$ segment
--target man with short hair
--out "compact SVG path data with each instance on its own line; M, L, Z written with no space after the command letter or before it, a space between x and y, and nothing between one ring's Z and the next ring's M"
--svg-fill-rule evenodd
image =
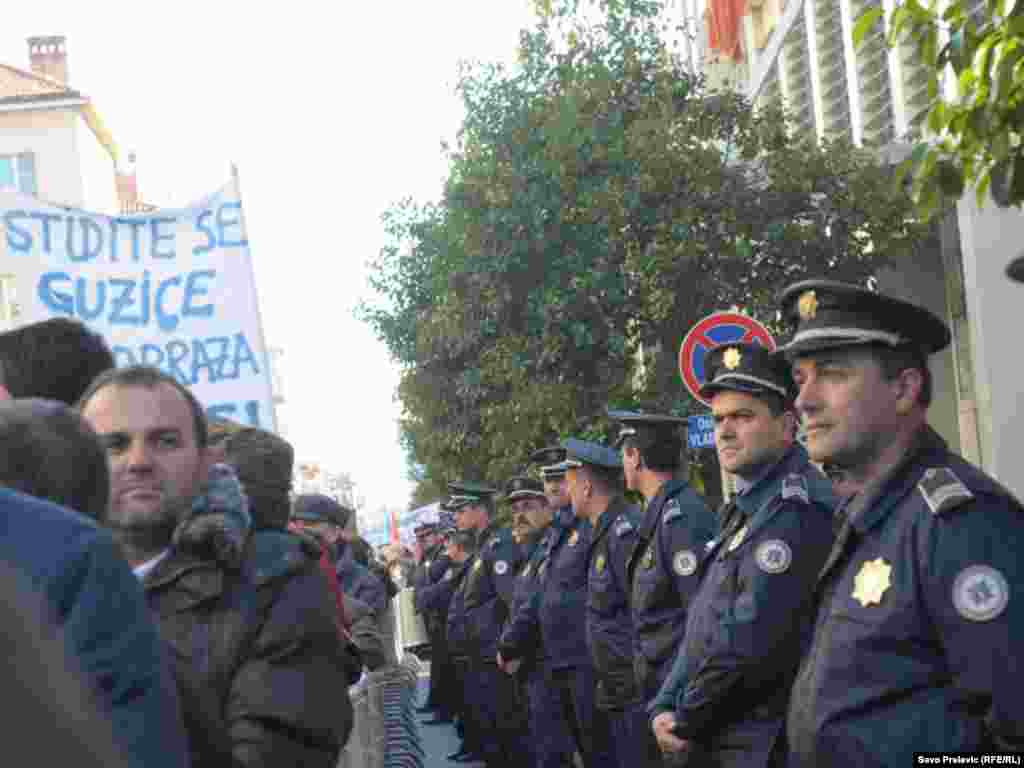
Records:
M469 497L467 501L455 510L457 528L476 532L478 551L459 587L468 624L471 685L466 686L467 713L482 738L480 746L488 768L499 768L513 764L514 756L524 753L523 735L525 712L517 698L514 683L497 666L497 644L511 605L515 574L522 556L519 548L512 542L509 531L493 522L495 489L476 483L449 483L451 492Z
M621 449L626 487L644 496L646 506L638 532L638 541L630 561L631 607L636 641L635 672L645 700L650 701L657 693L669 672L675 654L683 639L688 608L699 584L698 567L718 529L716 517L687 481L683 461L683 443L679 430L686 420L674 416L610 410L609 417L623 424L615 445ZM652 735L648 740L648 761L658 764L662 758Z
M817 619L811 647L805 656L792 689L787 722L789 766L904 766L917 754L1024 750L1024 710L1019 703L1024 671L1019 661L1020 634L1024 627L1024 568L1018 548L1024 526L1024 509L1009 491L948 449L926 420L932 384L926 357L950 344L950 330L937 316L915 305L850 285L828 281L805 281L788 287L780 299L783 317L797 329L785 349L799 393L795 404L804 422L810 458L842 469L857 491L841 506L842 525L816 586Z
M788 695L796 667L808 641L813 619L812 588L832 544L834 502L829 481L812 464L795 438L797 418L793 408L795 390L785 358L756 344L736 343L709 350L704 359L705 382L700 394L711 403L719 465L736 478L737 492L721 513L722 533L705 559L699 588L689 607L686 630L671 672L651 706L653 732L665 754L688 754L691 761L717 766L782 766L785 754L783 735Z
M87 446L80 466L63 465L52 455L42 460L13 446L5 455L11 485L83 507L75 512L0 488L0 517L5 530L0 557L25 577L27 586L39 590L80 671L100 714L113 724L115 736L132 765L180 768L189 762L178 696L168 669L169 662L139 585L110 535L82 516L94 514L103 500L94 483L108 471L94 464L96 457ZM113 363L103 340L75 321L61 320L39 322L0 335L0 402L12 393L21 398L45 397L63 403L74 402L88 384L89 377ZM23 421L34 418L31 412L52 407L39 403L10 405L9 438L31 442L40 436L13 432L34 429ZM51 420L57 439L63 431ZM54 477L64 469L71 474Z
M302 765L332 768L352 726L352 708L347 695L348 659L343 653L334 618L335 609L318 566L316 549L283 531L252 531L246 501L236 478L226 465L208 466L206 421L202 408L191 393L176 380L151 367L135 366L102 373L82 396L79 409L106 446L111 470L111 500L105 520L138 572L165 641L174 649L175 672L183 700L194 766L261 766Z
M587 590L586 632L596 683L594 694L596 708L603 716L595 725L591 738L608 740L619 767L641 764L646 753L646 709L633 669L634 635L629 604L630 588L627 569L636 541L636 524L640 511L625 501L623 494L622 462L618 452L603 445L577 439L565 440L568 489L575 515L588 519L592 532Z
M60 317L33 323L0 333L0 378L3 387L13 399L33 397L58 401L73 406L95 377L104 371L114 367L113 355L102 337L76 320Z
M0 400L0 485L64 506L96 521L106 512L110 490L106 455L94 431L68 406L56 401L35 399Z

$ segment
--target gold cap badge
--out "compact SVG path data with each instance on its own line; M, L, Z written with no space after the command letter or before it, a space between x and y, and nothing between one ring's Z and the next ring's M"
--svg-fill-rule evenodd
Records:
M723 362L726 368L730 370L734 370L740 365L742 357L738 349L734 347L729 347L724 353L723 358Z
M810 320L815 318L818 306L818 302L815 290L809 290L800 295L798 302L798 311L799 315L802 320Z
M858 601L864 607L874 604L880 604L883 596L891 585L890 578L892 567L881 558L865 562L855 577L852 597Z

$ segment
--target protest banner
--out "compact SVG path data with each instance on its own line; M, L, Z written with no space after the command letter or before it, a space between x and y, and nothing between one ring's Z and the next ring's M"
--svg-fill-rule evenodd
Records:
M249 425L275 430L268 357L262 332L256 290L237 177L234 173L231 182L201 201L183 209L162 209L142 215L110 216L51 205L11 190L0 190L0 219L3 229L0 275L0 317L11 328L55 317L77 318L106 339L118 365L147 364L160 368L191 389L212 417L224 417Z

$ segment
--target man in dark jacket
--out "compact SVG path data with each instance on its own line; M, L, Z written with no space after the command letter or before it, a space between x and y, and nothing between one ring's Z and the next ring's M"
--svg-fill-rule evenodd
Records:
M168 670L169 663L137 581L109 535L79 515L6 491L0 509L4 534L0 558L25 577L27 587L39 590L96 700L100 714L112 722L114 732L131 763L143 766L183 766L188 758L177 693ZM103 339L76 321L60 318L32 324L0 334L0 397L44 398L48 400L12 403L6 413L9 450L4 451L5 484L65 505L93 518L105 508L109 487L100 493L95 488L97 478L105 482L107 467L90 431L50 401L73 404L96 374L113 366L113 358ZM73 452L53 445L76 443Z
M102 373L83 396L79 408L106 446L111 470L111 500L105 520L138 573L163 636L174 652L175 670L189 734L194 766L314 766L333 768L352 727L352 708L346 692L349 675L334 619L335 608L318 565L319 551L284 531L253 531L246 500L232 471L225 464L208 467L206 420L200 405L185 387L156 369L137 366Z

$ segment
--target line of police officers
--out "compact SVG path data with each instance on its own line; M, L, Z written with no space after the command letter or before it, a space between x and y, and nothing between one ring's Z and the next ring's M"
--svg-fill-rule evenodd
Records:
M622 427L614 448L576 439L534 454L544 482L514 476L503 490L516 522L512 533L493 524L495 489L468 483L450 484L455 530L443 543L432 529L421 530L428 548L416 581L416 607L427 616L435 651L431 701L441 723L456 715L463 726L464 748L452 760L484 759L488 766L641 766L688 760L694 766L908 766L915 751L1020 750L1024 745L1024 666L1016 655L1010 628L1024 626L1021 557L1024 508L1007 490L949 450L924 419L932 394L926 357L949 344L950 332L938 318L914 305L833 281L806 281L787 288L779 301L796 334L778 354L742 342L717 347L706 354L704 396L711 400L719 463L737 479L737 494L715 515L683 477L681 418L610 411ZM624 501L624 486L644 497L643 510ZM807 449L795 440L802 419Z

